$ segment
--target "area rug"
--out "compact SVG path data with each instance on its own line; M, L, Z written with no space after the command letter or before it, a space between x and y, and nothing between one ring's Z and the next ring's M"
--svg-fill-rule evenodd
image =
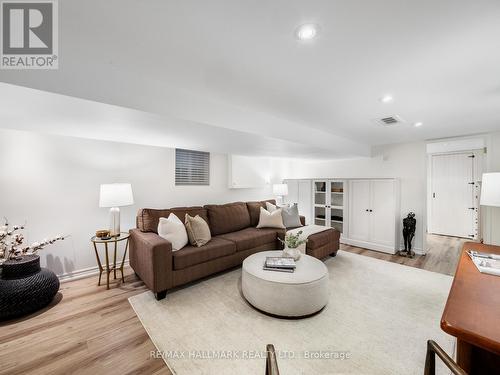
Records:
M452 281L452 277L345 252L339 251L337 257L326 259L330 280L330 296L328 305L318 314L304 319L282 319L266 315L252 308L241 295L241 268L199 282L167 294L166 300L156 301L151 291L129 298L130 303L158 350L153 356L161 356L174 374L265 374L265 344L273 344L277 351L280 374L423 374L427 339L435 339L449 354L453 353L453 339L440 329L439 322Z

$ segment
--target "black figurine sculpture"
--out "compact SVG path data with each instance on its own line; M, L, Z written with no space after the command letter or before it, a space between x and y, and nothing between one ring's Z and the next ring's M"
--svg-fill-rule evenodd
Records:
M404 245L405 249L398 253L403 256L407 256L408 257L413 258L415 254L412 250L412 241L414 237L416 228L416 224L415 213L411 212L403 220L403 229Z

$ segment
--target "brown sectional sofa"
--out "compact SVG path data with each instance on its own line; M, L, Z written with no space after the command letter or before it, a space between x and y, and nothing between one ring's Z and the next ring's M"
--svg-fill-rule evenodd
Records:
M168 209L140 209L137 218L137 229L130 230L130 264L134 271L155 294L157 299L164 298L167 290L224 270L240 265L247 256L257 252L283 248L277 237L284 238L285 229L255 228L259 219L260 207L265 207L265 200L257 202L238 202L221 205L207 205L203 207L184 207ZM200 215L209 225L212 237L211 241L202 247L186 246L178 251L172 252L171 243L157 234L157 228L160 217L168 217L171 212L176 215L184 222L186 212L191 216ZM332 228L309 237L306 249L307 254L320 258L336 254L339 247L339 232ZM275 204L275 200L268 201ZM300 217L303 224L304 218Z

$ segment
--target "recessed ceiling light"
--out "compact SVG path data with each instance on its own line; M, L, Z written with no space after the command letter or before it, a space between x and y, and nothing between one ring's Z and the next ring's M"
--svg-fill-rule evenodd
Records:
M417 127L421 127L423 124L423 122L417 122L413 124L415 125L413 126Z
M393 97L390 95L387 95L383 96L380 100L384 103L388 103L393 101Z
M296 37L300 40L305 41L313 39L317 36L318 31L318 27L316 25L312 24L305 24L298 27L295 32Z

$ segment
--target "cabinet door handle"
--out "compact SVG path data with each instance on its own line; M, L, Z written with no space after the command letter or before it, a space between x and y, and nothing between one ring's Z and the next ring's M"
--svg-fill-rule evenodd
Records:
M369 209L366 209L366 212L369 212Z
M370 208L369 212L373 212L372 208L371 210Z

